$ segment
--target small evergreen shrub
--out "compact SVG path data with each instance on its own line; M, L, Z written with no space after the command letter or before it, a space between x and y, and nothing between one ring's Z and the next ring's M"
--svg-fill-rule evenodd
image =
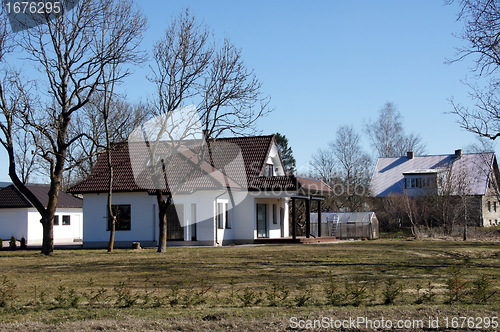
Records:
M25 250L26 250L27 246L26 248L26 240L24 236L23 236L20 241L20 249Z
M385 281L384 286L383 292L382 292L384 300L384 304L388 305L389 304L393 304L395 301L401 294L403 290L403 286L398 283L394 278L390 278Z
M17 246L17 241L13 234L9 241L9 246L11 250L15 250Z
M496 292L491 290L492 282L487 276L483 274L473 281L473 284L471 292L475 303L480 304L486 304L490 298L494 296Z

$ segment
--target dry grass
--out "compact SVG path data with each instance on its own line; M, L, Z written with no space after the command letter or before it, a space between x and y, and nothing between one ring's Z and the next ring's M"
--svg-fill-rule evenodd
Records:
M290 325L289 318L294 316L319 320L323 316L339 319L364 315L377 319L383 317L395 319L424 318L434 315L498 316L499 306L498 301L500 270L500 243L466 242L380 240L336 244L211 248L170 248L166 254L159 254L152 250L117 250L111 254L96 250L56 251L52 257L46 257L34 251L0 251L0 276L6 276L13 286L14 299L0 309L1 330L200 330L282 330ZM461 269L460 277L470 285L481 274L487 275L497 293L487 304L476 305L470 296L465 296L464 301L450 305L446 304L445 285L452 269L457 267ZM352 280L356 276L368 284L367 300L360 307L344 306L333 307L328 305L323 290L330 272L343 290L345 280ZM391 276L404 285L403 295L396 300L396 305L385 306L381 297L382 282ZM271 308L265 298L273 283L278 283L290 291L290 296ZM430 280L437 294L431 303L415 304L417 284L425 286ZM137 297L129 307L116 303L117 294L114 290L120 282L124 282L131 295ZM238 296L247 289L263 298L258 304L244 307ZM58 293L68 297L71 288L80 300L76 308L56 301ZM92 304L82 295L103 288L107 297ZM312 298L304 307L297 307L294 298L306 294ZM178 289L178 302L171 307L172 289ZM161 303L154 304L153 296L162 297Z

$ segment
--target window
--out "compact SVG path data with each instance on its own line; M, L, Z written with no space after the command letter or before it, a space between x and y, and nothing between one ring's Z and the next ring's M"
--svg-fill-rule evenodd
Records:
M491 212L491 202L489 201L487 202L488 212Z
M195 241L197 240L196 225L196 219L197 221L196 212L196 204L192 203L194 204L191 204L191 241Z
M494 212L497 212L497 202L495 202L497 201L493 202Z
M222 202L218 201L216 205L216 221L218 229L231 229L231 224L230 215L227 202Z
M116 231L127 231L131 230L131 204L125 205L112 205L112 210L116 217L116 221L115 228ZM108 216L108 231L110 231L112 227L112 220L111 216Z
M277 205L275 204L273 204L273 224L278 224L278 216Z
M231 229L230 215L228 207L228 203L224 204L225 208L225 228L227 229Z
M273 164L266 164L264 172L264 174L266 177L270 177L274 176L273 168Z
M184 241L184 226L185 222L184 215L184 204L170 204L167 209L167 240Z
M218 229L223 229L224 227L224 220L223 205L225 204L221 203L217 203L216 220L217 225Z
M58 215L54 215L53 224L54 226L59 225L59 217Z
M68 225L72 224L70 222L70 216L68 215L63 215L62 224L63 225Z

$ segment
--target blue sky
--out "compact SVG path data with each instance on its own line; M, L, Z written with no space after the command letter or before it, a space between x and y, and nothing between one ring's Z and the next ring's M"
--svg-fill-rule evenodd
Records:
M452 58L462 41L455 37L462 30L462 23L456 21L458 4L444 5L442 1L429 0L417 1L232 1L208 1L173 0L169 1L136 1L148 19L149 28L142 47L150 50L154 41L159 38L173 16L188 7L194 15L208 25L218 39L228 37L242 51L245 62L263 83L263 92L271 97L271 106L275 112L258 122L263 134L278 132L287 135L300 169L306 167L315 151L334 138L336 130L340 125L353 125L362 134L363 144L367 151L371 148L363 129L367 121L376 117L378 110L388 101L392 101L403 115L405 130L422 135L429 154L445 154L474 143L475 136L460 129L455 116L445 113L451 111L450 97L464 104L471 103L466 88L460 81L467 77L471 78L472 59L452 64L445 63L447 58ZM131 101L145 100L151 93L151 84L146 80L147 66L135 69L134 74L128 78L123 88ZM8 181L7 160L2 150L4 162L0 166L0 181Z

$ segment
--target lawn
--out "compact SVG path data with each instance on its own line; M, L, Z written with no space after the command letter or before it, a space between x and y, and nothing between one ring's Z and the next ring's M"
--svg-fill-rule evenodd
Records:
M439 319L439 328L451 327L453 317L472 317L478 321L468 324L473 327L486 326L486 320L499 315L500 243L434 241L378 240L316 245L261 246L236 246L216 248L169 248L167 253L161 255L153 250L116 250L111 255L102 250L59 250L49 258L34 251L0 251L0 329L19 330L33 329L54 330L106 329L111 330L282 330L301 325L328 318L330 323L363 317L369 320L422 320L426 328L430 317ZM459 330L467 330L467 323L457 318ZM367 324L356 326L363 331Z

